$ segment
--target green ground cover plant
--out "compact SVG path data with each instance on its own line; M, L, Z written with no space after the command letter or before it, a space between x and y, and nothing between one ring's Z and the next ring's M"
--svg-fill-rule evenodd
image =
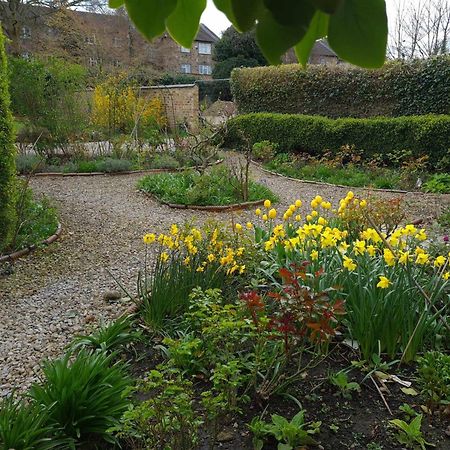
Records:
M138 187L145 192L153 194L161 201L178 204L189 205L205 205L222 206L237 203L245 201L238 178L227 169L217 168L201 175L193 171L186 172L175 174L164 174L150 175L140 180ZM266 197L277 202L277 197L266 187L250 180L248 187L248 201L264 200Z

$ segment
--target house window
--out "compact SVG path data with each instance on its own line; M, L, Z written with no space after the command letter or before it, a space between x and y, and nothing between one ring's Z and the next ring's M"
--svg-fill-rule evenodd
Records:
M30 60L31 58L31 54L28 52L23 52L21 55L22 58L26 60Z
M89 60L89 66L92 67L96 67L98 64L98 59L96 58L90 57Z
M20 37L23 39L30 39L31 37L31 29L29 27L25 26L24 25L21 29Z
M212 71L211 66L209 65L199 65L199 74L206 75L211 75Z
M116 67L120 67L121 63L120 65L120 60L114 60L113 62L113 66Z
M113 46L116 47L120 46L120 39L116 36L115 35L112 39Z
M188 48L181 46L180 49L182 53L190 53L191 49L190 51L190 48Z
M190 74L191 72L191 65L189 64L182 64L180 70L181 68L181 73Z
M91 45L95 44L96 40L95 35L94 33L93 35L85 36L85 41L86 43Z
M211 54L211 43L199 42L198 49L199 54Z

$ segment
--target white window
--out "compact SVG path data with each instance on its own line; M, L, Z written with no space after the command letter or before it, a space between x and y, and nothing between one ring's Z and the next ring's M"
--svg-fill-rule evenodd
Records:
M29 27L25 26L24 25L21 29L20 37L23 39L30 39L31 37L31 29Z
M181 73L190 74L191 72L191 65L189 64L182 64L180 68L181 69Z
M98 59L93 57L90 57L89 60L89 66L94 67L96 67L98 64Z
M95 34L91 35L85 36L85 41L87 44L91 44L91 45L95 44L96 40Z
M199 42L198 46L198 50L199 54L211 54L211 43Z
M31 58L31 54L28 52L23 52L21 55L22 58L26 60L30 60Z
M113 46L116 47L120 46L120 41L119 37L115 36L112 38Z
M212 71L212 69L210 65L199 65L199 74L206 75L211 75Z
M191 49L190 51L190 48L188 48L181 46L180 49L182 53L190 53Z

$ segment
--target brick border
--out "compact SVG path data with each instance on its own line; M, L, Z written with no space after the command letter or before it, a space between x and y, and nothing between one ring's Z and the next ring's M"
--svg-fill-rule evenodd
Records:
M60 222L58 222L57 229L53 235L38 244L33 244L25 248L12 253L6 255L0 256L0 263L14 261L18 259L23 256L27 255L34 251L41 246L47 246L56 241L60 237L62 230L62 226Z

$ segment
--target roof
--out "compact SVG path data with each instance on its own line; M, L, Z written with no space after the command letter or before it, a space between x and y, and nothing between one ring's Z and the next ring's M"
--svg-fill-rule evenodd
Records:
M326 39L320 39L315 42L315 43L311 53L315 55L326 56L337 57L337 55L330 47Z
M197 41L210 42L214 43L218 41L219 37L205 25L201 23L199 29L199 30L195 39Z

